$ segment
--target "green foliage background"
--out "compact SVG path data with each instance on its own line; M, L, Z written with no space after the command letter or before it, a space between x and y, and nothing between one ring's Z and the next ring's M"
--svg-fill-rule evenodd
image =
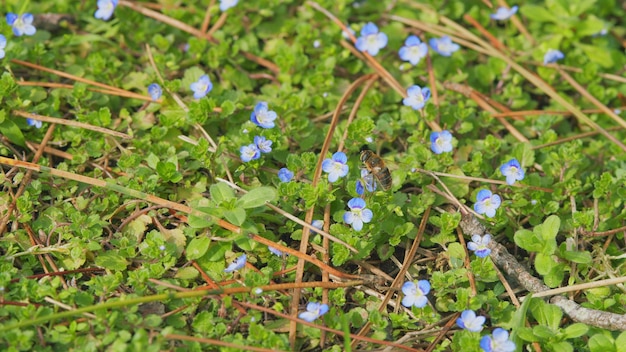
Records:
M372 338L394 342L409 332L431 328L410 346L423 349L454 314L469 308L488 318L483 333L455 330L437 343L437 350L477 351L479 338L498 326L514 332L517 348L535 341L546 351L624 351L626 335L567 320L558 308L537 298L518 309L510 301L490 259L478 259L459 242L457 230L461 217L456 204L432 189L442 185L414 169L502 181L498 166L516 157L527 171L521 187L441 177L453 196L471 208L480 189L489 188L504 200L495 218L481 220L489 232L550 288L624 276L624 234L626 187L626 152L600 134L580 136L591 130L500 59L466 48L447 58L430 51L430 67L425 60L413 68L396 54L409 34L417 34L425 41L437 35L407 26L391 16L415 19L434 27L443 16L480 35L462 16L470 15L503 44L515 61L536 74L566 99L583 110L597 108L552 68L540 65L546 50L556 47L566 54L561 63L582 87L623 119L626 91L624 67L625 10L617 0L522 1L518 15L534 42L510 21L490 21L492 10L481 1L320 1L316 2L357 32L366 22L375 22L390 40L375 58L403 86L430 86L429 73L435 76L438 106L431 99L421 113L402 105L402 97L380 78L367 93L350 125L345 110L331 139L329 158L342 140L351 172L330 188L325 176L313 187L312 179L332 114L350 83L375 71L350 50L338 26L315 8L300 1L239 1L213 35L214 42L193 35L120 4L109 22L93 18L97 2L55 1L26 2L7 0L6 12L67 15L66 19L49 27L39 21L34 37L14 37L4 20L0 30L8 39L0 84L0 156L31 162L37 147L52 124L36 130L14 111L21 111L70 120L119 131L133 137L126 140L81 128L56 124L47 145L67 154L43 153L37 164L110 182L110 187L98 187L45 173L35 173L18 198L13 197L28 171L3 165L1 174L0 217L8 226L0 238L0 345L7 350L211 350L219 347L171 338L174 334L274 349L320 349L320 329L302 325L295 347L288 343L288 320L253 310L238 311L238 300L288 314L292 296L283 291L169 299L123 304L125 300L198 288L207 284L197 268L222 285L254 287L295 280L295 270L274 278L272 274L297 265L296 257L279 258L244 234L253 233L298 250L303 227L263 205L268 201L300 219L313 206L315 219L322 219L328 204L330 233L359 251L353 254L345 245L330 243L330 264L345 273L370 272L359 263L368 262L393 277L413 240L427 209L431 209L419 256L410 261L410 277L431 281L430 304L422 309L400 307L400 299L381 314L377 309L381 299L363 287L331 289L326 299L331 309L318 323L355 333L370 322ZM360 174L359 151L365 147L377 152L392 169L393 190L365 195L375 219L358 233L342 222ZM144 95L149 84L159 81L167 92L159 104L92 91L88 85L17 64L14 58ZM161 13L197 29L208 11L213 26L221 15L215 1L180 2L165 0L152 4ZM604 286L580 291L572 298L585 307L625 315L626 295L622 286ZM538 111L507 120L530 141L523 144L473 99L450 88L453 83L468 86L514 111ZM454 134L454 152L437 155L430 151L428 120L436 122ZM186 205L212 216L182 214L152 205L112 184ZM246 164L240 161L238 148L251 143L257 134L273 140L272 152ZM249 121L252 107L263 100L279 115L275 129L261 129ZM586 116L623 142L626 132L605 114L592 110ZM215 86L205 98L194 100L188 85L207 73ZM67 310L51 300L75 309L98 305L106 308L69 318L52 319L53 314ZM222 270L243 252L251 265L232 276ZM328 333L323 348L338 351L349 347L342 337ZM305 289L300 306L322 299L322 288ZM71 89L21 85L20 80L72 84ZM285 166L297 174L295 181L281 184L275 172ZM242 235L218 227L215 219L223 219L242 228ZM319 281L319 269L307 264L305 281ZM49 315L47 322L17 329L11 326ZM231 179L250 194L235 191L217 178ZM31 276L59 270L80 271L61 276ZM620 229L607 236L593 237L582 234ZM152 67L145 46L149 46L162 81ZM245 53L275 64L275 72ZM310 241L320 247L323 238L315 233ZM211 136L218 146L214 150L201 131ZM349 98L347 108L355 106L357 94ZM173 96L179 96L188 110L178 105ZM42 258L46 253L57 269ZM34 247L33 236L43 243Z

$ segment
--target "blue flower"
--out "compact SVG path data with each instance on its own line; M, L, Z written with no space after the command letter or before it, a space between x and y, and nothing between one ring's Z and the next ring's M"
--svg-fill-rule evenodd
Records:
M474 210L479 214L484 214L488 217L494 217L497 209L501 203L501 198L497 195L488 190L485 189L478 192L477 196L477 200L474 206Z
M467 244L468 250L474 251L476 256L480 258L485 258L490 254L491 250L487 247L491 240L491 235L487 234L481 236L476 234L472 236L472 241Z
M471 332L478 332L482 331L484 322L485 322L486 318L482 316L477 316L473 310L466 310L461 313L461 317L457 319L456 323L460 327Z
M374 192L377 187L376 181L374 175L366 169L361 169L361 177L356 183L356 193L361 196L366 190L369 192Z
M150 95L152 100L155 101L159 99L162 95L162 89L159 84L155 83L153 83L149 85L147 89L149 94Z
M118 4L118 0L97 0L97 6L98 8L94 15L95 19L109 20L112 16L115 9Z
M514 6L510 8L511 9L504 7L499 7L496 12L496 13L490 15L491 19L498 20L505 20L509 18L514 15L517 11L518 10L518 6Z
M422 88L417 85L413 85L407 89L407 98L402 99L405 106L409 106L415 110L422 109L427 101L429 100L431 93L430 89L426 87Z
M603 29L596 33L591 36L595 37L600 36L605 36L608 32L608 30L605 26Z
M399 57L404 61L408 61L413 65L417 65L426 55L428 51L428 47L426 43L422 43L418 37L413 34L406 39L405 44L399 51Z
M5 36L0 34L0 59L4 58L5 54L5 50L4 50L6 47L7 41Z
M318 229L321 230L323 229L324 221L322 220L316 219L318 220L313 220L311 224L313 227Z
M449 57L456 51L459 50L460 46L452 42L451 38L448 36L444 36L440 38L433 38L428 41L432 49L441 55Z
M383 33L379 33L378 27L373 23L369 22L362 28L361 33L361 37L358 38L356 42L356 48L362 52L367 51L370 55L375 56L377 55L380 49L384 48L387 44L388 40L387 35Z
M282 257L284 253L279 250L271 246L268 246L269 251L275 255Z
M35 34L36 28L32 24L34 19L33 15L29 13L25 13L19 16L14 13L7 13L6 18L7 24L11 26L15 36L19 36L26 35L31 36Z
M350 36L349 33L344 30L342 32L342 37L347 40L350 40ZM351 28L348 25L347 27L348 31L354 36L356 36L356 32Z
M292 172L287 168L281 168L278 172L278 178L279 178L281 182L288 182L294 177L294 173Z
M247 258L246 254L243 254L237 258L225 269L224 268L224 272L229 273L240 269L244 267L246 263L247 259Z
M272 150L271 146L273 142L271 140L267 140L265 137L261 136L255 136L254 139L254 143L257 147L262 153L268 153Z
M200 99L207 95L212 89L213 85L208 75L202 75L197 82L191 83L190 88L194 93L194 99Z
M480 348L486 352L513 352L516 350L516 346L514 342L509 339L509 332L501 328L496 328L491 335L484 335L480 341Z
M250 162L248 161L259 159L261 155L261 152L255 144L249 144L251 145L243 146L240 148L241 160L244 162Z
M360 231L363 227L363 223L368 223L373 219L373 214L371 210L366 208L366 203L363 199L359 198L352 198L347 204L351 211L345 211L343 218L345 223L352 226L355 231Z
M327 313L330 307L326 304L322 304L317 302L309 302L307 305L307 311L299 314L299 318L308 322L312 322L321 316Z
M549 49L544 56L544 62L543 60L544 65L551 63L553 63L564 58L564 54L560 51L559 50Z
M521 166L517 159L514 158L503 164L500 168L501 173L506 177L507 184L512 185L514 184L516 180L523 180L525 176L524 170Z
M268 109L268 104L265 102L259 102L255 107L253 112L251 114L250 120L258 126L266 129L275 127L274 119L275 121L277 117L277 113Z
M401 303L406 307L410 308L410 307L414 306L417 308L422 308L429 302L426 296L430 291L431 287L430 283L426 280L420 280L416 282L414 281L408 281L403 284L402 289L404 296Z
M37 128L41 128L42 126L42 121L36 120L29 118L27 118L27 123L29 126L33 126Z
M431 150L436 154L440 154L444 152L451 152L453 148L452 143L452 135L449 131L445 130L440 132L432 132L430 136L431 146Z
M332 159L325 159L322 164L322 170L328 173L328 181L332 183L336 181L341 177L348 175L349 168L347 164L347 157L345 153L341 152L337 152L333 154Z
M225 11L237 5L238 1L239 0L220 0L220 9L221 11Z

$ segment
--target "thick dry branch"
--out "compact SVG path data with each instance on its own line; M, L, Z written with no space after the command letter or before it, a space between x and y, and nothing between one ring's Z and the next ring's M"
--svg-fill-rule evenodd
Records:
M577 303L562 296L556 296L550 299L550 303L555 305L574 321L601 328L612 330L626 330L626 315L623 315L591 309L582 307ZM510 276L514 277L525 289L531 293L541 292L550 289L543 282L530 274L505 247L495 241L491 241L489 247L491 251L490 257L497 266L503 270ZM486 232L485 228L473 215L467 214L460 223L461 228L466 235L480 234L481 235Z

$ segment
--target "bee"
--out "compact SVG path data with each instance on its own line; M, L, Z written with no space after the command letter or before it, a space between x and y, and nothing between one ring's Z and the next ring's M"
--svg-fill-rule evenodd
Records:
M386 166L382 158L373 152L369 150L363 150L360 155L360 159L370 173L381 186L385 190L389 190L392 186L392 179L390 170Z

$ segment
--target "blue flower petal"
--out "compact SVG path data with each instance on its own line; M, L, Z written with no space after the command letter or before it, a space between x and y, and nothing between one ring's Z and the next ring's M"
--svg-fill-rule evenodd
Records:
M294 173L289 170L290 169L285 168L281 168L278 173L278 178L279 178L281 182L288 182L294 177Z
M496 13L490 15L491 18L495 20L505 20L509 18L514 15L517 11L518 10L518 6L514 6L510 8L503 7L499 7L496 12Z
M246 263L247 259L247 258L246 254L243 254L237 258L225 269L224 268L224 272L229 273L240 269L244 267Z
M363 27L361 31L361 35L356 41L355 45L358 50L362 52L367 52L373 56L377 55L380 49L384 48L387 44L388 40L386 34L378 32L378 27L374 24L370 22Z
M194 93L194 99L200 99L206 96L212 89L213 85L208 75L203 75L195 82L190 84L190 88Z
M553 49L549 49L544 56L544 65L551 63L553 63L564 58L564 54L561 51Z
M238 4L238 0L220 0L220 10L223 12L237 5Z
M162 89L159 84L155 83L153 83L149 85L147 89L149 94L150 95L152 100L155 101L159 99L162 95Z

